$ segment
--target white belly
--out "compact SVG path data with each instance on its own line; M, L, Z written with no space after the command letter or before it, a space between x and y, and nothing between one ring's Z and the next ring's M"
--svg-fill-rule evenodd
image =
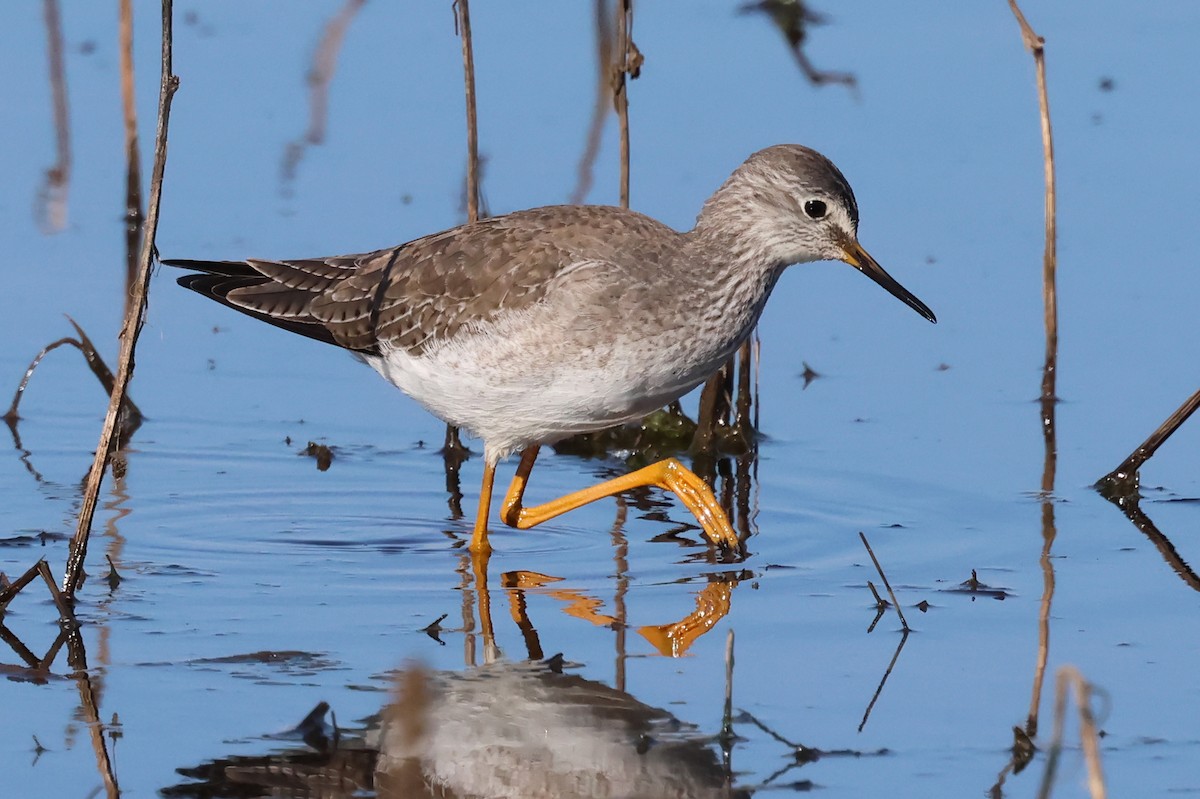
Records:
M494 461L528 445L553 442L568 436L638 419L686 393L706 378L724 359L726 352L708 354L697 359L685 338L677 335L664 339L634 339L623 330L590 330L579 324L580 317L555 313L551 319L540 306L511 316L482 330L464 332L416 357L398 349L365 359L379 373L444 421L462 427L485 441L485 456Z

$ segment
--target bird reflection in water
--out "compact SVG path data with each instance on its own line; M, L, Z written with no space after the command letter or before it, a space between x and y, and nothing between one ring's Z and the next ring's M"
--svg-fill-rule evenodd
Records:
M221 759L178 771L194 781L161 789L166 797L267 796L306 799L376 796L387 799L523 797L732 799L751 796L751 790L735 785L727 751L717 747L720 737L682 722L667 711L644 703L624 690L627 572L623 501L612 531L616 580L611 605L557 577L533 571L507 571L497 580L511 617L522 637L528 661L504 659L496 642L489 575L490 553L463 552L459 570L462 577L467 668L461 672L435 671L411 664L394 673L392 700L361 729L344 730L327 724L328 706L320 704L290 736L297 746L274 754ZM615 631L617 645L616 687L572 674L559 654L546 659L526 601L531 594L557 601L566 615ZM680 656L729 612L733 589L750 574L742 569L709 572L690 613L673 623L637 627L639 633L663 656ZM749 470L740 470L721 494L743 536L750 533ZM482 665L475 665L476 639L481 639ZM433 635L452 631L434 622ZM640 508L640 496L629 497Z
M644 704L626 692L561 671L561 657L546 661L518 663L502 661L463 673L429 672L413 666L398 673L396 698L383 713L377 740L379 754L374 773L374 789L379 797L716 797L749 796L732 786L732 779L706 737L661 709Z
M178 771L198 781L164 788L160 793L166 797L267 796L295 799L337 799L372 796L388 799L513 798L646 799L741 799L751 792L735 786L728 760L718 754L712 737L623 691L565 672L561 655L546 660L519 662L501 660L462 672L435 672L412 664L395 673L393 699L362 731L335 730L323 722L327 706L319 706L292 735L310 747L261 756L238 756Z

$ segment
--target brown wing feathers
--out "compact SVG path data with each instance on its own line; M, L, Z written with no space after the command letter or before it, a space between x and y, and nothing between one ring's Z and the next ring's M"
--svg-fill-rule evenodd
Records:
M337 346L343 346L325 326L307 313L307 307L316 295L312 290L317 287L295 279L291 287L264 274L245 262L174 260L163 260L164 265L194 270L198 273L181 276L176 281L182 286L254 318L295 333ZM357 348L367 354L377 353L377 346ZM230 299L231 292L239 303ZM242 304L244 296L250 304Z
M255 318L311 338L366 354L380 354L379 341L419 355L435 342L448 340L464 328L489 322L499 314L533 306L540 301L560 271L579 260L620 262L622 236L668 232L664 225L622 209L588 206L560 206L519 212L430 235L397 247L357 255L281 261L248 260L244 262L168 260L163 263L200 272L179 278L179 284ZM639 263L653 265L661 253L646 250L639 253Z

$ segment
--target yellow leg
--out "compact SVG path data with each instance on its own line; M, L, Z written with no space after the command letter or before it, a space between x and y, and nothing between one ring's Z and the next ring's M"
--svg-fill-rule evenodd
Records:
M491 553L491 547L488 541L487 519L490 513L490 506L493 488L495 470L493 465L485 463L477 516L472 539L469 548L472 553L481 554Z
M538 447L534 446L524 450L514 479L502 505L501 518L507 525L521 529L526 529L597 500L639 487L654 486L673 492L694 515L710 540L718 545L737 551L740 543L723 510L707 484L699 477L674 458L669 458L631 473L567 495L543 504L524 508L522 501L527 482L538 453Z

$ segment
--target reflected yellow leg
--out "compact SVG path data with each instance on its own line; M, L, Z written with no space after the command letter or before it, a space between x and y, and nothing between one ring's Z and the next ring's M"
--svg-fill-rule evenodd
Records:
M486 529L484 530L483 549L477 549L472 546L471 559L478 605L480 626L483 642L485 664L493 662L501 655L496 644L490 606L490 593L488 587L488 568L491 550L486 541Z
M639 631L663 656L676 657L684 655L695 640L706 633L729 612L731 605L731 593L737 582L712 582L705 586L696 596L696 610L680 621L673 624L640 627Z
M706 483L676 459L669 458L631 473L567 495L537 506L523 507L522 501L527 482L538 453L538 446L532 446L523 451L520 463L501 509L501 518L509 526L526 529L597 500L639 487L654 486L673 492L694 515L709 538L714 543L736 551L739 540L719 503ZM485 473L485 485L490 481Z
M472 539L469 548L472 553L481 554L491 553L491 548L488 538L487 521L490 511L495 469L493 465L485 463L478 510Z

